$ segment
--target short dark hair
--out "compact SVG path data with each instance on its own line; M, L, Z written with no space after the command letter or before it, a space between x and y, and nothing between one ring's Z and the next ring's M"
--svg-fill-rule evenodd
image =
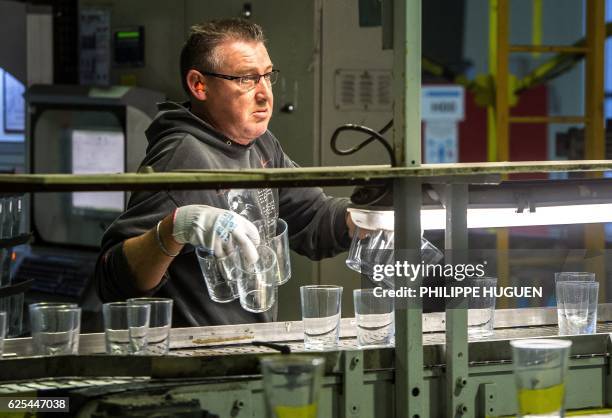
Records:
M192 69L196 69L213 72L218 71L222 59L216 53L216 47L223 42L229 40L252 41L265 43L265 39L262 28L258 25L248 20L239 18L228 18L224 19L214 20L192 26L190 30L190 35L182 49L180 59L180 69L182 85L186 93L190 95L189 89L186 80L187 73Z

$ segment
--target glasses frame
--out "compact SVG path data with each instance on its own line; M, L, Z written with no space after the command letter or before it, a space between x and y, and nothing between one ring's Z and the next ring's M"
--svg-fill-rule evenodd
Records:
M246 88L253 88L260 82L262 78L266 79L272 86L276 81L277 76L280 70L274 69L269 72L264 74L255 74L240 76L236 76L217 73L205 71L200 71L202 75L205 75L232 81L237 81L240 86ZM254 85L250 87L247 84L250 80L254 81Z

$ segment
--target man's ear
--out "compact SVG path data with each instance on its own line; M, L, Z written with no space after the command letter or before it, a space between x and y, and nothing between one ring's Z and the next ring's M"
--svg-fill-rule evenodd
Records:
M187 72L186 78L187 84L191 94L195 99L200 100L206 100L207 96L205 79L203 75L197 70L192 69Z

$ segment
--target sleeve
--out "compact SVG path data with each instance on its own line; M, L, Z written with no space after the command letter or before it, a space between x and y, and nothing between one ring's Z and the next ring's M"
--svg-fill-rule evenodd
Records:
M133 297L151 296L156 293L159 288L163 286L168 278L166 273L158 286L145 292L138 289L134 284L136 280L123 251L123 244L126 239L143 234L154 226L177 206L166 192L148 193L140 192L133 195L130 201L130 208L115 221L104 234L102 241L102 250L98 258L94 274L95 287L99 297L103 302L118 301Z
M152 228L162 219L180 206L191 204L205 204L217 207L223 207L221 198L217 196L217 190L166 190L153 192L147 191L137 191L132 194L126 211L117 218L104 234L102 241L101 252L98 258L94 275L95 287L101 300L105 302L125 299L132 297L148 296L157 292L170 278L168 271L157 287L144 293L135 287L136 280L123 251L123 243L126 239L143 234ZM152 166L155 172L166 172L178 168L188 169L210 167L210 162L203 159L199 141L192 136L183 134L178 134L166 137L158 141L148 152L142 165ZM179 257L193 250L193 246L185 245Z
M131 297L149 296L155 293L166 281L168 277L167 272L157 287L146 292L140 291L135 285L136 280L123 251L123 244L126 239L143 234L155 226L157 222L173 211L178 206L168 191L149 192L145 191L133 192L130 198L127 210L118 217L105 232L102 239L100 254L97 261L94 276L95 288L100 299L104 302L124 300ZM176 143L181 140L183 136L175 136L159 142L157 150L150 154L143 164L152 166L155 171L167 171L176 153Z
M164 285L167 279L167 274L165 274L161 282L154 288L144 292L136 288L133 284L135 280L123 251L123 242L120 242L101 254L98 259L95 271L95 281L97 294L103 303L115 301L122 301L130 298L137 297L152 296Z
M351 244L346 223L346 217L349 200L345 198L334 198L326 195L321 188L312 187L310 188L284 188L279 190L279 208L281 218L285 219L289 225L290 245L293 250L314 260L330 257L347 250ZM286 168L299 167L281 149L281 167Z

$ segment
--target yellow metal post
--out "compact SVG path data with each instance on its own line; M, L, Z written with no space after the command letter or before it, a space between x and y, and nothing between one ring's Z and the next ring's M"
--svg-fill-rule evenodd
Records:
M498 0L489 0L489 60L488 58L489 74L495 79L497 72L497 28ZM487 161L492 162L497 161L497 147L496 124L496 113L494 103L490 103L487 107Z
M489 55L490 71L495 80L495 102L494 111L489 110L489 121L488 155L489 161L509 161L509 113L508 80L509 31L508 0L490 0L490 19L489 24L490 44ZM497 252L497 274L500 286L507 286L509 278L509 262L508 258L509 242L509 228L502 228L496 230ZM503 308L507 301L502 300L499 306ZM493 131L494 135L490 136Z
M509 99L508 80L509 62L508 58L509 52L508 0L497 0L497 24L496 91L496 98L495 102L496 116L497 156L497 161L509 161Z
M542 15L543 7L542 0L533 0L532 15L532 45L536 46L540 46L542 42ZM533 52L531 56L535 58L539 57L539 52Z
M587 0L586 9L586 44L587 48L585 70L585 112L588 117L585 124L585 158L589 160L605 160L605 130L603 105L604 107L604 54L605 32L605 7L604 0ZM596 251L601 251L605 249L605 233L603 225L595 224L585 225L585 246L587 250ZM600 283L600 289L599 293L601 300L605 300L605 256L589 259L585 268L595 273Z
M588 117L585 127L585 157L590 160L605 159L605 132L603 107L604 103L604 53L605 31L605 13L604 0L588 0L586 10L586 26L587 34L586 38L587 48L585 72L585 110Z

